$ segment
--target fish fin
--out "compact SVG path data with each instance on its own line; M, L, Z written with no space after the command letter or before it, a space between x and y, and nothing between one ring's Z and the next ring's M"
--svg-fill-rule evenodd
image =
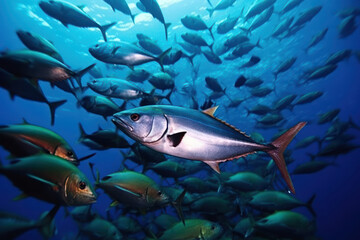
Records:
M107 42L106 31L118 23L116 22L112 22L112 23L104 25L102 25L98 27L100 30L103 36L105 42Z
M53 221L56 214L60 207L60 205L57 205L53 207L52 210L45 214L46 215L43 214L36 224L37 225L39 226L39 231L44 238L44 239L48 239L55 235L56 231L56 228Z
M79 158L75 164L75 165L78 164L79 164L79 162L86 160L96 155L96 153L91 153L93 154L90 154L86 156Z
M212 107L204 110L202 112L208 115L213 117L214 113L215 113L219 106L214 106L216 107Z
M61 22L67 29L68 27L68 23L62 22Z
M112 50L111 55L115 55L115 54L120 47L121 46L118 46L116 47Z
M271 157L275 162L280 172L291 192L295 194L295 190L290 176L287 169L286 163L284 158L283 153L288 145L296 135L306 124L306 122L301 122L291 128L270 144L270 146L271 146L275 147L273 149L265 150L263 150L271 156Z
M141 197L143 195L136 193L135 193L127 189L117 185L114 187L122 191L127 192L137 197Z
M213 170L220 174L220 172L219 163L215 161L204 161L204 163L208 164Z
M222 123L223 124L224 124L229 127L241 134L245 136L250 138L251 137L240 130L238 129L234 126L224 121L213 116L211 117L218 121Z
M42 178L36 176L31 174L27 174L28 177L38 181L42 183L44 183L50 186L54 191L58 192L60 190L58 185L51 182Z
M130 16L132 20L133 24L135 24L135 17L139 14L130 14Z
M55 117L55 113L56 109L68 101L66 100L60 100L62 101L48 102L48 104L50 109L51 117L51 125L54 125Z
M182 207L182 202L186 193L186 189L184 189L182 193L179 195L175 201L170 204L175 208L175 209L178 215L178 216L182 222L185 227L185 221L183 212Z
M206 9L209 13L209 17L211 18L215 10L213 9L215 8L206 8Z
M94 63L83 69L75 72L72 74L75 76L73 76L81 89L82 89L81 78L97 64L95 63Z
M16 95L12 92L9 92L10 98L12 100L14 100L15 96Z
M110 207L114 207L119 205L119 202L115 200L110 204Z
M314 200L316 196L316 194L313 194L311 198L307 201L305 205L306 207L314 217L316 217L316 213L313 208L312 205Z
M26 195L28 194L22 193L21 194L17 196L14 198L13 197L13 201L18 201L24 199L25 199L30 196Z
M114 13L115 11L115 9L112 5L111 7L113 11Z
M78 140L78 142L80 142L87 137L87 135L81 123L79 123L80 136Z
M164 23L165 32L166 38L167 41L168 39L168 28L170 27L171 23Z
M214 28L215 23L213 23L208 29L213 40L214 40L214 36L212 32L213 26Z
M38 89L39 88L38 79L29 79L29 81L31 84L32 85L36 88Z
M80 5L77 5L77 7L83 11L85 10L83 9L87 6L83 4Z
M159 55L156 59L156 60L159 64L161 67L162 71L164 71L163 60L166 55L171 51L172 47L169 48Z
M187 132L178 132L180 133L176 133L171 135L167 135L168 140L171 142L171 146L173 147L177 147L181 142L183 138L186 133Z

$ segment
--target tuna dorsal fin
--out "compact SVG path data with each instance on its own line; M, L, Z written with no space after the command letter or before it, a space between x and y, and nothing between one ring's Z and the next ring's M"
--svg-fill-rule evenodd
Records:
M224 121L213 116L212 116L214 119L222 123L236 131L245 136L249 138L250 138L250 136L238 129L234 126Z
M212 107L204 110L202 112L213 117L214 114L219 106L214 106L216 107Z
M84 9L86 6L82 4L83 5L77 5L77 7L83 11L84 11Z
M171 135L167 135L168 140L171 142L171 146L173 147L177 147L181 142L183 138L186 133L187 132L178 132L180 133L176 133Z
M213 170L220 174L220 172L219 163L215 161L204 161L204 163L208 164Z

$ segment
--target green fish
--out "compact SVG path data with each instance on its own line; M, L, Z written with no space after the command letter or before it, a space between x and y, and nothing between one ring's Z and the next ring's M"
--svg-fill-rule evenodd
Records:
M201 111L174 106L164 106L154 105L135 108L114 114L113 123L131 138L157 151L167 154L187 159L194 160L203 161L218 173L220 172L219 163L242 157L260 151L265 152L272 157L278 167L290 190L294 193L295 191L284 160L283 153L287 146L298 132L306 125L306 122L301 122L290 129L270 144L265 145L256 142L239 130L223 121L214 117L213 114L217 107Z
M47 202L61 205L70 206L85 205L94 203L96 200L96 195L86 176L73 164L56 156L42 153L28 157L16 159L11 162L11 164L4 166L0 166L0 174L4 175L17 187L25 193L16 199L22 198L26 196L31 196Z

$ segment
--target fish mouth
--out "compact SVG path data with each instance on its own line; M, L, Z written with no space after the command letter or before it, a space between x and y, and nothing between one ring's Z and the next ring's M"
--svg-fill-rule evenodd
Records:
M92 204L96 202L97 200L96 196L90 196L88 200L89 204Z
M131 132L133 131L133 127L131 126L120 118L116 116L113 116L113 118L111 120L115 125L116 126L123 129L126 129Z

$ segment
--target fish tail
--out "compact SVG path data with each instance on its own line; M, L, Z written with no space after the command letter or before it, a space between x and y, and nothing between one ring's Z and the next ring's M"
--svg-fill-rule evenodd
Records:
M162 71L164 71L163 60L166 55L171 51L172 47L169 48L159 55L156 59L156 60L159 64L161 67Z
M164 23L165 32L166 40L168 40L168 29L171 24L172 23Z
M83 69L76 72L75 71L74 77L80 88L82 89L81 79L83 76L84 75L96 65L96 63L92 64L89 66Z
M183 212L182 207L182 202L186 193L186 189L184 189L182 193L179 195L175 201L170 204L175 208L175 209L177 213L179 218L182 222L185 227L185 221Z
M211 18L215 10L213 9L215 8L206 8L206 9L209 13L209 17Z
M135 25L135 17L139 14L130 14L130 16L132 20L132 21Z
M57 205L53 207L52 210L40 218L37 224L39 228L39 231L44 238L44 239L48 239L55 235L56 228L54 222L55 221L53 221L56 214L60 207L60 205Z
M265 150L271 157L275 162L280 172L291 192L295 194L295 190L290 176L287 169L286 163L284 158L283 153L288 145L296 135L306 124L306 122L301 122L296 125L283 134L281 136L271 143L271 146L275 147L274 149L266 150Z
M215 23L213 23L210 27L209 29L208 27L208 29L213 40L214 40L214 36L212 32L213 26L214 28Z
M194 66L193 60L194 58L197 54L195 53L191 55L190 56L184 53L182 54L186 57L184 58L187 58L192 66Z
M316 213L313 208L312 205L314 200L316 196L316 194L313 194L315 195L311 195L313 196L307 201L305 205L306 207L313 216L316 217Z
M167 100L168 100L169 103L172 104L172 102L170 98L172 94L174 89L170 90L172 91L168 91L170 92L164 96L166 97L163 97Z
M106 32L106 31L112 27L117 24L117 22L113 22L109 24L108 24L99 26L99 28L103 36L105 42L107 41Z
M210 0L207 0L208 3L212 8L213 6Z
M55 117L55 113L56 109L62 105L66 102L68 101L66 100L60 100L62 101L49 102L48 104L50 109L51 117L51 125L54 125Z
M85 139L87 135L81 123L79 123L80 136L78 140L78 142L80 142L84 139Z

